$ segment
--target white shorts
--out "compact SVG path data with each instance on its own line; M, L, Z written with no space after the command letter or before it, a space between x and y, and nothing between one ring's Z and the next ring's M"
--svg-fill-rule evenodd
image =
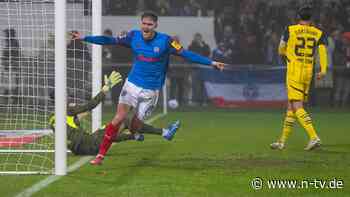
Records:
M126 81L121 91L119 98L119 103L126 104L133 107L135 110L138 119L142 121L146 120L151 114L154 109L155 109L158 99L159 95L159 91L157 90L144 89L135 85L127 80Z

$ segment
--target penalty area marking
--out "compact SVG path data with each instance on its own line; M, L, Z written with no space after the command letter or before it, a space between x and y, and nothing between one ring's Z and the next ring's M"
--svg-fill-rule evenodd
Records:
M28 188L24 190L20 193L15 196L16 197L29 197L33 195L35 193L46 187L50 184L65 176L61 176L51 175L50 176L42 180ZM68 168L68 173L72 172L78 169L95 157L91 156L85 156L70 166ZM158 114L156 115L147 121L145 122L150 123L151 123L159 119L166 115L164 114Z

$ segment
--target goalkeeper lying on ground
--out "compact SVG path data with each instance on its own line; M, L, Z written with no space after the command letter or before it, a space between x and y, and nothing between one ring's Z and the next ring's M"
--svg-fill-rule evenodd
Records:
M107 79L106 75L104 80L105 84L100 92L93 98L87 103L82 105L76 105L72 103L68 104L67 111L67 127L68 149L72 151L75 155L95 155L98 153L99 147L105 133L105 128L103 127L97 130L93 133L88 132L83 129L80 125L80 120L96 107L99 103L103 101L107 92L114 86L123 80L119 72L113 71ZM143 133L161 135L165 132L173 127L179 123L174 123L168 128L163 129L161 128L155 128L150 125L144 124L138 132L139 133L121 132L112 142L119 142L128 140L132 140L143 141L144 139ZM50 114L49 121L50 126L54 131L55 125L55 118L54 114ZM125 126L120 130L124 130L128 128L129 121L126 121ZM52 94L53 99L54 99L54 94Z

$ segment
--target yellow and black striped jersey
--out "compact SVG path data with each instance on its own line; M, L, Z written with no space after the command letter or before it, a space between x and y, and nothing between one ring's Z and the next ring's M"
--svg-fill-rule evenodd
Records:
M287 56L288 60L293 61L305 61L305 63L313 63L313 58L314 60L316 50L319 45L327 45L327 36L319 29L313 26L309 25L304 25L299 24L295 25L291 25L287 27L282 36L281 40L281 44L285 43L286 45L285 51L283 55Z
M294 25L291 25L287 27L282 36L279 48L279 54L287 58L287 66L289 71L298 71L295 74L299 75L298 77L304 78L300 75L304 75L307 73L311 73L307 75L312 75L313 66L315 62L316 50L318 49L319 53L321 68L321 72L326 73L327 67L327 52L326 48L327 44L327 37L325 33L319 29L311 25L298 24Z

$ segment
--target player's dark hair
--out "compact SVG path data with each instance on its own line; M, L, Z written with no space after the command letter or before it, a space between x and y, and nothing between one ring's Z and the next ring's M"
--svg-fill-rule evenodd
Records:
M298 10L298 15L301 20L303 20L307 21L311 20L313 10L311 5L305 5L301 7Z
M141 20L144 18L150 18L155 22L159 21L158 20L158 18L157 14L153 13L155 12L148 11L146 12L144 12L141 16Z

